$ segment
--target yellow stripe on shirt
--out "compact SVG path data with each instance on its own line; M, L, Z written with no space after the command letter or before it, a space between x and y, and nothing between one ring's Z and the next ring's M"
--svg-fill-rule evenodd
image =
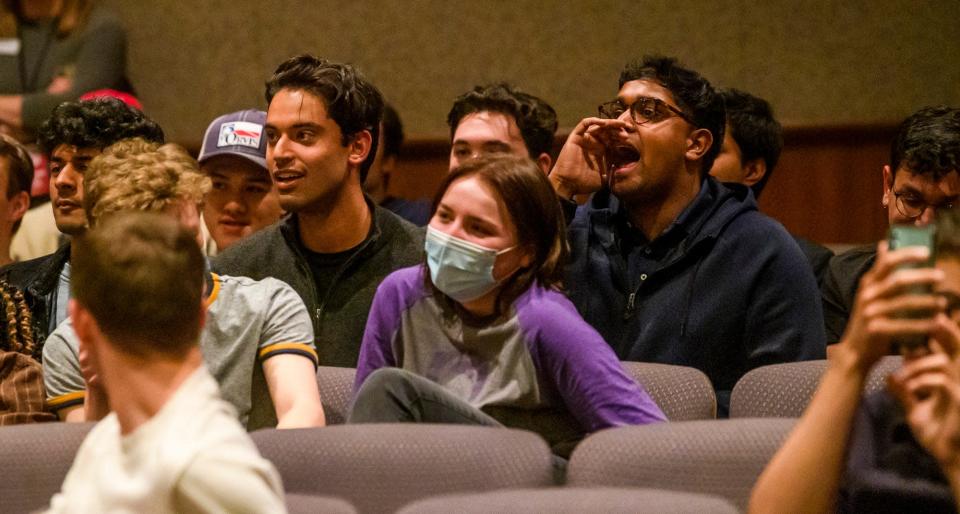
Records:
M259 350L258 356L261 361L273 356L286 353L303 355L309 358L317 365L319 360L316 351L311 345L303 343L285 342L287 343L275 343L268 346L264 347Z
M219 276L215 273L210 273L213 283L212 290L208 296L205 302L205 307L209 308L210 306L216 299L221 287L221 280Z
M85 391L77 391L47 399L47 406L49 410L56 411L66 407L72 406L78 404L82 404L85 397Z

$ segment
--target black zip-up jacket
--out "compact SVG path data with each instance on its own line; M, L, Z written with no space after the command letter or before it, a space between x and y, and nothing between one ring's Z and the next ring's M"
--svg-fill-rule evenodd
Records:
M10 264L0 270L0 276L10 284L19 288L24 294L25 300L31 311L33 328L35 341L41 346L49 332L49 324L57 304L57 294L60 273L70 258L71 247L69 243L62 246L54 253L34 259Z
M825 358L823 319L816 280L798 245L780 224L759 212L748 188L734 184L722 185L710 177L705 179L698 195L666 230L653 241L644 241L640 232L629 226L626 209L615 197L604 192L595 194L586 205L579 208L568 232L572 253L565 284L571 299L584 319L598 330L622 360L683 365L698 368L710 378L717 392L719 413L725 414L734 383L750 369L763 365Z
M312 270L303 252L296 215L287 215L277 223L258 232L232 246L212 260L211 267L215 272L236 276L247 276L258 280L270 276L287 282L302 298L314 322L315 342L320 364L325 366L356 367L361 342L372 301L377 288L383 279L394 270L423 262L424 231L383 208L373 206L370 201L373 227L368 236L333 276L327 291L318 291Z

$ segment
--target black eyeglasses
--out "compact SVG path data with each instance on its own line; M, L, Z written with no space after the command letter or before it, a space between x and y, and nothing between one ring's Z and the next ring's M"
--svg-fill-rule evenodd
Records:
M651 97L640 97L629 106L629 108L633 122L638 125L650 122L655 123L674 116L680 117L692 125L697 126L690 116L679 109L659 99ZM606 119L617 119L628 109L620 99L602 103L598 108L599 116Z
M939 204L930 204L910 191L907 192L894 192L896 208L903 216L912 220L920 217L927 208L931 207L936 210L945 209L952 209L955 202L947 202Z

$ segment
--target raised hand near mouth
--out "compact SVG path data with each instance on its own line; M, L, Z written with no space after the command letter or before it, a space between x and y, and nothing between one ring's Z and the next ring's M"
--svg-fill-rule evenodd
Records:
M559 196L570 199L579 194L589 194L601 189L607 180L606 152L619 139L617 135L621 130L634 130L630 124L620 120L591 117L583 119L571 132L566 141L549 176L550 181Z

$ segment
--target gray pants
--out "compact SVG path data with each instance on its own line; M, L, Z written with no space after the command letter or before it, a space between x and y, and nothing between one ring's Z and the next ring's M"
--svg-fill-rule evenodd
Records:
M497 426L503 426L500 422L452 394L442 386L430 380L405 370L397 368L381 368L369 375L358 391L348 419L348 423L379 423L408 422Z

